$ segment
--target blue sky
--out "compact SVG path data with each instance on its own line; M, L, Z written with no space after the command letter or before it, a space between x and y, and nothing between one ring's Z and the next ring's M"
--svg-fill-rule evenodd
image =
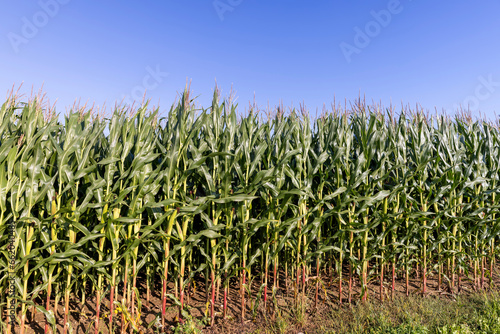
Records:
M153 104L160 103L161 110L168 110L188 79L200 105L209 107L216 79L223 95L228 95L232 85L242 112L254 98L259 107L276 106L281 100L285 106L299 106L303 101L313 116L325 103L328 108L336 97L337 102L356 99L359 94L387 106L392 102L398 109L402 103L413 106L418 103L431 112L436 108L450 113L461 104L469 105L474 116L480 113L491 119L500 112L500 19L500 2L492 0L478 2L450 0L436 1L403 0L377 1L219 0L105 1L42 0L4 2L0 16L0 93L6 94L11 87L23 83L22 92L29 93L32 87L36 90L42 88L51 101L58 99L55 110L63 114L76 98L100 106L105 102L109 106L124 98L129 102L143 94L145 89Z

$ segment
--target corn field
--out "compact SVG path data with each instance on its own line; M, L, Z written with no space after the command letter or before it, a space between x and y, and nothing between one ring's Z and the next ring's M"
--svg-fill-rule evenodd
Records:
M97 117L91 110L73 109L61 121L36 99L24 103L11 96L0 109L0 309L3 333L14 332L7 315L15 308L16 329L25 334L29 312L44 313L46 332L56 332L57 322L69 331L70 302L84 303L95 298L95 334L105 325L110 333L139 331L140 302L150 300L151 291L161 286L161 313L158 318L165 330L165 313L168 306L177 305L181 323L187 316L186 291L196 279L203 280L211 322L227 317L229 289L239 289L240 321L251 318L257 304L266 305L279 288L291 288L295 297L312 290L317 304L326 283L335 286L339 303L350 303L375 298L385 299L394 289L396 279L405 281L408 295L410 277L420 277L420 294L429 293L428 277L438 277L439 288L456 294L465 280L480 289L490 287L498 248L500 225L497 216L499 208L500 131L497 124L460 116L428 116L417 110L383 111L358 102L350 107L336 108L312 121L304 109L286 111L281 107L266 115L253 109L243 116L237 114L237 106L215 94L210 108L197 109L187 89L164 117L146 104L133 111L116 108L109 118ZM368 284L380 286L380 294L368 293ZM223 312L215 312L214 303L223 304ZM15 282L14 294L9 293L10 281ZM139 284L146 287L145 293L139 294Z

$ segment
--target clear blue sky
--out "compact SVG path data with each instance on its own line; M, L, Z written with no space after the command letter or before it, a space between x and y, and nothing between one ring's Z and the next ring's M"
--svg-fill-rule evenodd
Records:
M155 105L159 101L162 110L169 109L178 92L183 90L187 78L192 81L191 87L200 104L209 107L216 79L223 95L227 95L233 85L240 106L244 111L255 95L257 104L263 108L268 104L275 107L281 100L287 106L298 106L303 101L313 114L325 104L329 107L335 96L338 101L355 99L360 93L370 100L384 103L419 105L433 112L435 107L451 111L460 104L469 103L475 115L480 111L489 118L500 112L500 4L497 0L469 1L445 0L441 1L407 0L376 1L220 0L102 1L42 0L38 1L4 1L0 15L0 89L4 94L13 86L24 82L22 92L42 87L51 101L58 99L57 112L62 112L76 99L110 106L125 96L139 96L148 88L147 95Z

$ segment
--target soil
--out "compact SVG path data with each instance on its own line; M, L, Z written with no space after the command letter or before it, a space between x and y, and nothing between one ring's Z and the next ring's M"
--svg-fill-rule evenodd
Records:
M250 333L265 329L270 330L270 324L274 324L278 313L300 321L291 321L287 329L287 333L317 333L322 323L321 319L342 307L349 307L348 298L348 269L344 268L343 276L342 305L339 300L339 284L338 275L332 276L325 273L321 274L322 282L319 286L318 302L315 308L316 279L313 277L307 281L306 298L301 298L304 306L302 314L296 314L299 309L295 303L294 283L289 277L287 287L284 286L284 272L280 273L280 287L272 298L272 277L269 277L268 299L265 306L262 298L253 313L252 307L261 285L261 275L253 275L252 298L246 297L246 310L245 321L241 321L241 298L238 281L234 277L230 282L226 320L222 318L223 289L221 285L215 305L216 317L214 326L209 326L210 316L210 305L207 301L204 277L195 278L196 289L192 284L186 296L187 310L199 328L203 328L203 333L211 334L228 333ZM152 288L150 302L146 302L146 285L144 277L139 277L137 281L142 303L141 314L142 328L140 333L161 333L160 327L154 321L161 316L161 282ZM95 296L86 299L85 304L81 304L81 296L73 296L70 306L70 323L74 333L94 333L96 301ZM389 300L392 296L406 296L406 281L404 277L397 277L393 293L391 271L387 270L384 275L384 298ZM455 294L451 292L444 278L440 288L438 284L437 273L433 272L428 276L426 295L440 296L442 298L454 298ZM45 317L40 311L33 313L31 306L27 313L27 327L25 333L44 333ZM172 333L178 322L178 307L168 298L166 316L166 333ZM109 292L102 301L101 308L100 333L108 333L109 299ZM380 301L380 283L378 274L373 276L368 289L368 299ZM422 279L413 273L409 280L409 295L422 294ZM469 272L469 278L462 274L460 293L470 293L478 290ZM63 333L64 301L60 300L56 320L58 333ZM360 280L356 277L352 290L352 304L359 303L361 298ZM496 265L491 287L500 286L500 265ZM120 333L121 317L118 313L114 318L114 333ZM490 290L490 280L486 277L483 289ZM174 294L174 285L170 283L167 292ZM15 326L15 333L19 333L19 326ZM122 286L118 287L119 294L122 294ZM50 307L54 311L54 299ZM38 305L44 305L40 299Z

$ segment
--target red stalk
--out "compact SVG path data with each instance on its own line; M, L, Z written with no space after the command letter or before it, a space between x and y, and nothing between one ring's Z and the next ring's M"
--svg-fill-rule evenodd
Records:
M406 296L409 296L409 273L407 269L405 276L406 284Z
M384 265L382 263L381 267L380 276L380 297L381 301L384 301L383 288L384 269Z
M423 295L425 295L426 291L427 280L426 273L426 269L427 269L424 265L423 272Z
M98 329L99 325L100 307L100 292L98 289L97 293L96 308L96 313L95 330L95 334L98 334L99 330ZM46 325L47 327L47 324Z
M352 265L353 264L349 263L349 284L348 289L349 287L348 299L348 303L351 304L352 296L353 279L352 274Z
M245 317L245 293L244 289L245 279L245 272L243 269L242 273L242 277L241 282L242 282L241 287L241 320L243 324Z
M50 303L51 287L51 283L49 282L47 294L46 307L47 313L50 309ZM48 333L49 325L48 321L46 318L45 324L45 328L44 333Z
M113 325L113 321L114 303L114 291L115 289L112 285L110 295L110 312L109 319L110 333L114 332L113 331L112 329Z
M223 318L226 318L227 312L227 287L225 287L224 289L224 293L223 310Z
M392 298L394 297L395 287L396 274L395 273L395 262L393 262L392 265Z
M481 289L484 289L485 270L485 259L483 256L481 263Z
M215 278L215 274L213 270L212 272L212 280L211 303L211 326L213 326L214 325L215 313L214 307L215 303L215 283L216 285Z
M165 321L166 303L166 290L167 280L165 279L163 280L162 289L162 332L165 325Z
M184 304L184 291L185 290L181 289L180 295L180 299L179 316L179 320L182 324L183 323L182 312Z
M317 261L316 275L317 277L316 287L315 300L315 308L317 308L318 299L319 289L319 271L320 273L319 266L319 258Z

